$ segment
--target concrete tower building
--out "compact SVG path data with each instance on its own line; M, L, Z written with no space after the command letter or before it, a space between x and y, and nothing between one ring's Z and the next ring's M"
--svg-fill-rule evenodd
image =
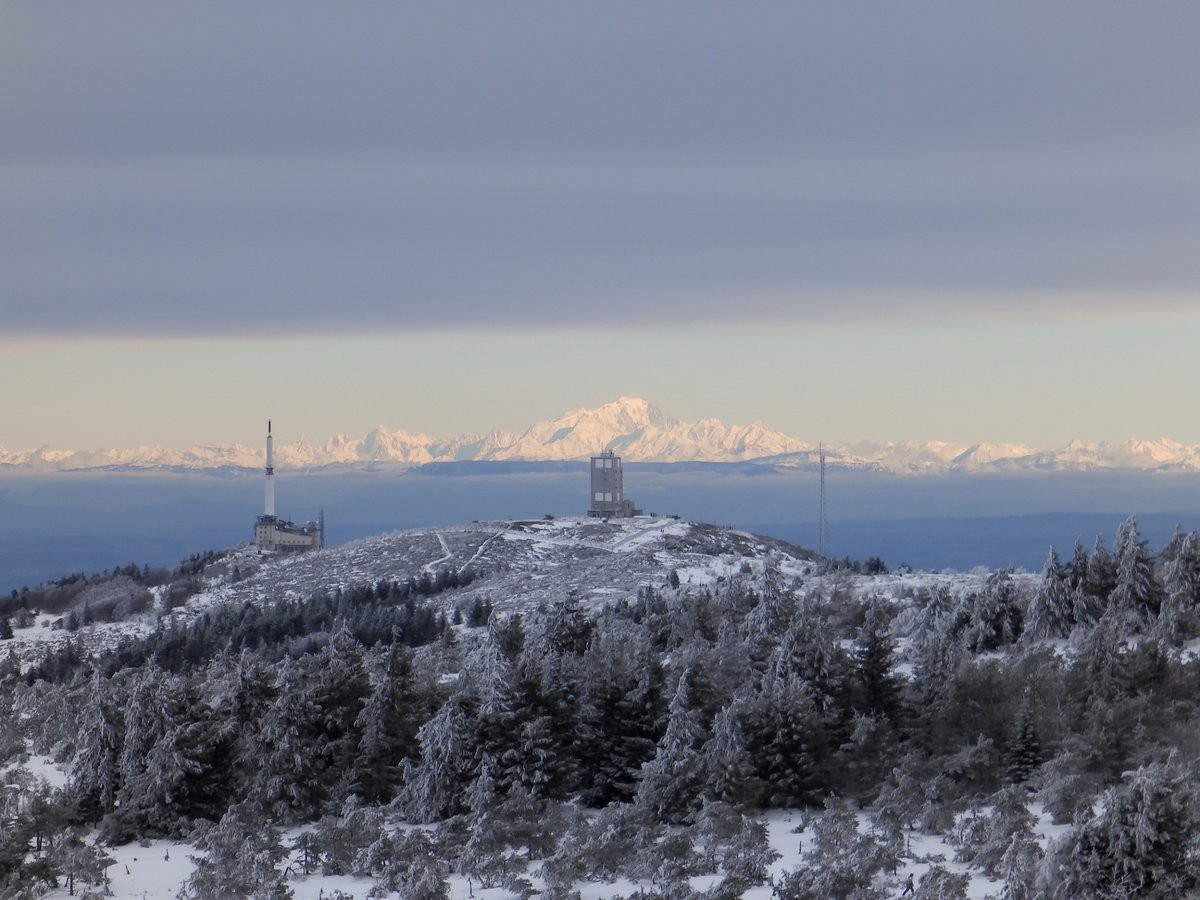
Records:
M269 419L266 441L265 494L264 517L275 517L275 510L274 472L273 459L273 442L271 420Z
M641 514L641 510L635 508L633 501L624 497L623 488L623 471L620 458L610 450L591 458L591 501L588 513L589 517L629 517Z
M290 552L300 552L323 547L323 512L320 522L310 522L302 526L278 518L275 513L275 484L272 427L269 419L266 443L265 491L264 513L256 519L254 541L260 550Z

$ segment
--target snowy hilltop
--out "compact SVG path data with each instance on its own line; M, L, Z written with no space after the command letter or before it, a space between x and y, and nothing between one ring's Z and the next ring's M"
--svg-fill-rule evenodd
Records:
M818 443L790 436L760 422L730 426L712 417L689 423L672 418L644 399L622 397L594 409L577 409L516 434L495 430L441 439L381 425L361 437L337 434L318 444L304 438L290 444L276 443L276 464L291 469L397 467L472 461L554 462L583 460L603 450L613 450L629 462L753 464L783 468L814 469L819 465ZM1016 444L933 441L921 442L864 442L824 448L827 466L914 474L948 472L1141 470L1200 472L1200 448L1166 439L1091 443L1075 441L1054 450ZM16 451L0 448L0 471L41 472L87 470L161 470L194 471L260 468L264 453L259 446L224 444L197 446L184 450L154 446L117 449L63 450L46 447Z

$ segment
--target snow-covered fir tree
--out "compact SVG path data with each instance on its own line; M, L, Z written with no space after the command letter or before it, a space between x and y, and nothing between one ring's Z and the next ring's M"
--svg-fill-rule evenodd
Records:
M1129 518L1120 525L1117 535L1116 558L1116 583L1110 595L1110 604L1135 630L1148 630L1157 616L1162 600L1163 591L1155 570L1154 560L1147 547L1147 542L1141 539L1135 519Z
M1043 568L1037 589L1030 601L1025 624L1025 633L1032 638L1066 638L1075 622L1073 606L1067 578L1064 573L1057 553L1052 547Z

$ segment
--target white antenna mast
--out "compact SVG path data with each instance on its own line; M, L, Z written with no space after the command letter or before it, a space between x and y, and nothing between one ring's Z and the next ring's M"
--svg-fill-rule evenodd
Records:
M268 419L268 429L266 441L266 479L264 513L266 517L275 517L275 492L273 458L273 440L271 432L271 421Z
M826 489L826 457L823 445L819 443L819 467L820 471L819 494L818 553L822 558L826 555L827 524Z

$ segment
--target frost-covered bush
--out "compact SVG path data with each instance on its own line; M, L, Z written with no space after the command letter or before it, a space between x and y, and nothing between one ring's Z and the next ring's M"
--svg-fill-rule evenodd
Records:
M202 825L192 836L192 841L202 855L192 857L196 868L179 893L180 900L225 900L232 897L245 897L257 900L289 900L293 895L279 866L286 858L287 852L279 837L278 830L268 825L259 808L249 802L230 807L217 825Z
M952 837L957 846L956 856L958 860L982 869L989 877L996 877L1000 865L1014 837L1032 838L1034 819L1027 806L1028 793L1020 786L1007 786L985 800L985 809L962 815L956 825Z
M741 889L762 884L767 880L769 867L780 855L770 846L766 826L762 821L746 815L740 809L721 802L706 802L702 808L692 829L694 844L699 855L699 870L709 872L721 871L725 878L723 883L728 890Z
M830 798L825 805L825 812L813 825L812 849L802 855L802 864L773 885L776 894L783 900L816 900L820 898L843 897L859 900L872 900L886 896L886 892L875 881L882 870L895 868L896 857L872 835L860 832L857 818L845 803Z
M1121 898L1170 898L1191 896L1200 884L1200 860L1195 849L1195 837L1200 821L1196 813L1197 796L1190 779L1176 767L1165 763L1153 763L1126 774L1122 784L1106 790L1095 813L1078 815L1072 830L1056 842L1048 852L1040 881L1055 900L1082 897L1110 900Z
M966 900L970 879L969 875L951 872L941 865L934 865L921 878L916 888L913 900Z
M1035 796L1057 824L1065 824L1073 821L1079 812L1091 807L1096 795L1095 777L1084 774L1085 761L1075 752L1067 751L1043 764L1037 776Z
M998 866L998 874L1004 885L998 900L1035 900L1037 894L1035 886L1039 866L1043 857L1042 848L1035 838L1029 835L1017 834L1012 837Z
M311 842L320 859L323 873L327 875L338 875L369 871L356 861L364 849L372 845L380 837L384 819L381 809L360 806L357 798L351 797L343 804L340 815L329 815L321 819L312 835Z
M449 895L446 866L426 831L422 829L407 831L383 832L374 843L360 854L356 865L377 880L369 896L376 897L389 897L394 891L407 900L445 900Z
M632 805L615 803L590 816L579 811L569 816L569 821L555 850L543 864L538 874L558 891L567 891L575 881L585 880L611 883L621 877L631 877L645 860L640 854L645 847L657 840L658 832L650 826Z

